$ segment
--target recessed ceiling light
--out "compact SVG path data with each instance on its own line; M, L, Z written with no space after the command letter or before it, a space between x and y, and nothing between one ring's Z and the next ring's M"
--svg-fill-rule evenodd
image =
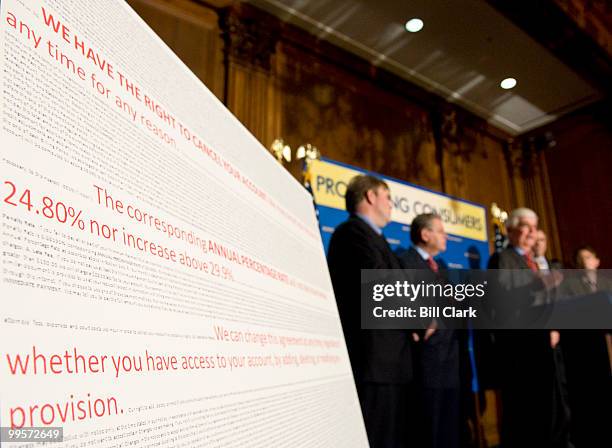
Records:
M409 20L408 20L405 25L406 30L410 32L415 33L419 31L423 28L424 24L424 23L421 19L417 18L413 18Z
M505 90L511 89L515 87L517 83L516 79L514 78L509 77L501 81L500 86L503 89L507 89Z

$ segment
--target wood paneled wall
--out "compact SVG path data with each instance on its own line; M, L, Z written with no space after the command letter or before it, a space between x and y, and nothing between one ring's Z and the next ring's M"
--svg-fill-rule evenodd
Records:
M545 152L549 172L550 184L554 193L554 203L559 231L560 243L565 260L569 263L576 248L586 244L590 245L597 251L602 263L601 268L612 269L612 107L608 106L599 107L562 119L549 128L558 145Z
M130 4L195 73L267 148L275 138L281 137L294 148L305 143L315 144L326 157L361 167L490 206L493 201L508 210L519 205L532 207L542 215L542 223L547 233L552 234L551 256L561 257L556 230L556 216L552 205L546 173L546 159L523 157L522 145L464 110L311 35L239 1L223 9L198 0L129 0ZM288 167L297 178L300 174L298 164ZM523 169L526 164L537 165L537 169Z
M130 0L128 3L179 57L203 82L217 97L223 100L225 77L223 61L223 42L219 29L218 13L212 9L190 0Z
M321 63L316 57L290 45L281 45L279 57L281 61L279 79L282 90L282 135L295 146L305 143L314 144L328 157L438 190L442 189L440 169L435 159L436 151L432 130L432 124L427 110L396 95L336 65Z
M555 3L584 31L592 38L612 57L612 3L608 0L554 0Z

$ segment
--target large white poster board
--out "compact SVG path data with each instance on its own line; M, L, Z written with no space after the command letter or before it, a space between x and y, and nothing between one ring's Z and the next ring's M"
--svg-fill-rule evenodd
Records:
M1 189L0 424L5 427L63 427L63 442L53 446L208 446L231 447L366 446L367 442L311 198L178 59L123 1L2 0L0 44Z

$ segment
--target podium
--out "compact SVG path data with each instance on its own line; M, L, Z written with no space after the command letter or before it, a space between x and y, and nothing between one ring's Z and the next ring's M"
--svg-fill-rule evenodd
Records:
M598 330L602 330L600 337L605 338L605 342L609 365L609 374L612 375L612 292L608 291L599 291L594 293L566 298L562 298L555 303L541 306L542 317L546 319L545 328L559 330L590 330L582 333L593 335ZM582 351L589 348L583 346L574 348ZM566 336L563 343L568 344ZM574 337L570 336L570 340Z
M543 324L543 328L554 329L591 329L608 330L612 329L612 292L608 291L600 291L589 294L567 298L561 298L553 303L535 307L541 309L541 318L546 320Z

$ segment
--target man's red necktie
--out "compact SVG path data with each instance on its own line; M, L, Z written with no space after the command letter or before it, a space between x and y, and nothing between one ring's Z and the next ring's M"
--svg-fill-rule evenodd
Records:
M539 270L537 263L535 261L530 253L526 253L524 256L524 257L529 268L534 272L538 272Z
M433 272L438 273L439 269L438 265L431 255L427 260L427 262L430 268Z

